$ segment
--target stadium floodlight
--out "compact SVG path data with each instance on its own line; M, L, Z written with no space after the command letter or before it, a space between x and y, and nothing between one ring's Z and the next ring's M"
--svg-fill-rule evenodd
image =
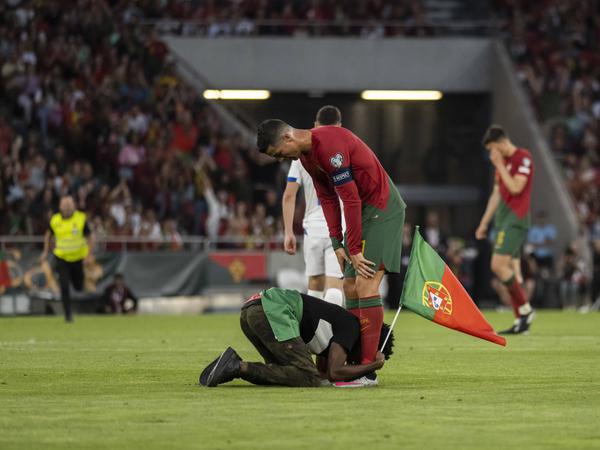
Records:
M361 98L365 100L384 100L407 101L436 101L441 99L443 95L442 92L435 90L366 90L361 93Z
M203 95L205 99L214 100L265 100L271 97L270 91L266 90L232 90L224 89L220 90L212 89L208 89L204 91Z

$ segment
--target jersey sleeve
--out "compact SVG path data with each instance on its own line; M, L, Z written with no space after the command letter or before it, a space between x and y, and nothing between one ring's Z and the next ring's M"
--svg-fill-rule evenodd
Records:
M362 214L361 201L356 183L354 180L350 162L350 158L346 143L337 141L336 139L329 139L319 144L317 152L317 157L321 166L328 174L334 187L335 191L344 204L344 215L346 223L346 228L347 240L346 245L351 256L362 252ZM335 200L335 207L339 212L337 218L341 234L341 209L337 197ZM323 209L329 225L329 220L323 204Z
M334 250L338 248L342 247L343 235L341 219L341 209L339 199L333 186L329 179L320 177L321 178L313 178L313 184L323 211L328 227Z
M300 162L297 160L293 161L292 160L288 173L287 178L287 182L294 182L300 184L302 184L302 180L300 168Z
M522 157L517 161L517 166L515 171L515 175L525 176L526 178L530 178L533 170L532 161L531 156L526 155Z

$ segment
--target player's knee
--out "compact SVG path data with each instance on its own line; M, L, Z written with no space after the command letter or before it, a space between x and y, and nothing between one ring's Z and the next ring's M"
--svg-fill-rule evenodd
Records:
M506 258L501 256L493 256L491 263L491 269L496 275L501 277L506 274L512 272L512 270L510 258Z
M308 279L308 289L313 290L319 291L323 291L325 287L325 276L323 275L318 275L314 276L309 276Z
M357 294L359 298L364 298L379 295L378 287L379 287L377 283L372 279L368 279L363 277L356 277L355 288Z

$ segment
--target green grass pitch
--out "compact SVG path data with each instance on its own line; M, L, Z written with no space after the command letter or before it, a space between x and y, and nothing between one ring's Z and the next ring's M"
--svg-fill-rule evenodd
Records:
M257 359L257 354L241 333L236 314L175 317L76 317L75 324L66 324L59 318L0 318L0 449L77 449L100 448L147 449L161 448L232 449L500 449L600 448L600 314L545 312L538 314L530 335L511 338L505 348L455 332L403 311L397 324L395 354L380 373L380 384L377 388L347 390L330 388L309 389L261 388L238 381L212 389L197 386L198 372L230 343L246 359ZM486 314L493 326L500 328L512 322L510 314Z

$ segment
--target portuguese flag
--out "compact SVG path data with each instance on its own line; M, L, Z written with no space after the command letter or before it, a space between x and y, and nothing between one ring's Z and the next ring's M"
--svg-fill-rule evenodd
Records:
M496 334L461 284L442 259L422 238L417 227L413 241L408 270L405 280L402 296L400 301L403 306L424 317L446 327L505 346L506 340Z

